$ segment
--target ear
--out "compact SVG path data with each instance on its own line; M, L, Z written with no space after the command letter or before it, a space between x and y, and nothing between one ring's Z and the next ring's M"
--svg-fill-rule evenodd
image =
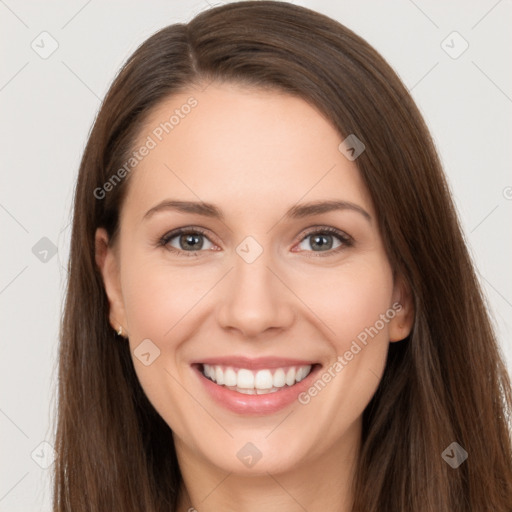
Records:
M395 312L395 316L389 321L389 334L390 342L395 342L400 341L407 337L411 332L414 321L415 314L413 297L410 287L404 278L400 275L395 278L392 303L391 307Z
M96 263L102 275L105 289L109 302L109 317L112 328L117 332L120 326L127 335L127 325L121 289L118 257L114 248L109 243L109 238L105 228L97 228L95 235L95 257Z

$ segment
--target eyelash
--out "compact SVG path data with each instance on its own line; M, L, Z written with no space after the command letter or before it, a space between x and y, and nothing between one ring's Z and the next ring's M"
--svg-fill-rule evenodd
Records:
M320 234L331 234L336 236L342 244L338 248L325 251L316 252L314 251L300 251L303 252L310 252L315 253L305 257L322 257L331 256L338 253L342 250L347 248L353 246L354 242L352 238L344 233L332 227L321 227L311 231L307 232L299 242L300 243L310 236ZM184 228L179 228L168 233L167 233L158 240L156 245L159 247L163 247L179 256L190 257L198 257L198 252L205 252L200 250L196 251L183 251L167 245L171 240L176 237L183 234L199 234L208 238L206 231L200 228L192 227L186 227Z

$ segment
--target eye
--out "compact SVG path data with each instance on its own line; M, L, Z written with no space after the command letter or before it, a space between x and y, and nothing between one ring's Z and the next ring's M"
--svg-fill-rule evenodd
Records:
M174 230L166 234L158 240L157 245L163 247L180 256L198 256L198 253L205 249L207 250L215 247L207 236L205 231L200 228L192 227L186 227ZM353 245L353 239L346 234L334 228L328 227L315 228L315 230L308 233L303 237L299 245L304 244L307 240L311 240L308 244L313 250L306 249L304 252L317 253L312 256L328 256L339 252L344 249ZM338 241L338 245L333 248L333 239ZM204 240L208 240L205 248Z
M353 245L353 239L344 233L334 228L328 227L321 227L323 228L311 231L301 240L301 244L305 243L314 250L310 251L306 250L306 252L318 253L312 256L326 256L338 253L342 250ZM338 245L333 248L333 239L338 240ZM324 254L317 254L319 253L326 253ZM315 250L316 248L320 250Z
M164 246L171 251L181 256L198 256L197 252L205 248L203 241L205 238L211 246L214 246L207 237L204 231L198 228L190 228L180 228L164 235L158 242L158 246ZM176 242L172 242L175 238ZM205 247L208 249L212 247Z

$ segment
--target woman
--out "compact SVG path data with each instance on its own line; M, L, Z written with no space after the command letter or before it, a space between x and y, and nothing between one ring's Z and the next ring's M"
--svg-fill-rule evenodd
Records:
M112 85L98 115L83 156L76 189L67 296L61 334L54 510L296 511L507 511L512 509L512 451L509 431L511 388L436 151L420 113L399 78L373 48L341 24L308 9L283 2L249 1L225 5L199 14L189 23L169 26L148 39L127 62Z

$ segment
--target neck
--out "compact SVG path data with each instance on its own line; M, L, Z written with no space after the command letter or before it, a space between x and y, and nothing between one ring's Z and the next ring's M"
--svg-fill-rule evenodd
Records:
M212 465L177 441L176 448L183 480L183 485L177 512L219 512L259 512L263 509L267 512L296 512L304 509L310 512L348 512L352 509L354 477L360 445L361 423L357 421L328 452L314 458L305 457L300 464L284 472L274 474L266 472L247 476L226 471Z

